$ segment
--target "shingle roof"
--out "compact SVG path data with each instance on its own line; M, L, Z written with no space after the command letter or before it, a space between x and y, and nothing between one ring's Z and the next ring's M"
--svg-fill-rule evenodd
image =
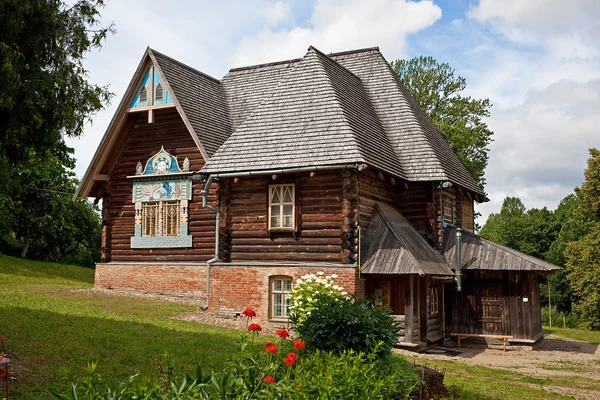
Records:
M446 136L429 121L377 48L364 49L331 54L327 57L311 46L305 58L233 69L222 80L229 107L234 135L202 170L207 173L240 171L253 171L270 168L289 168L297 166L326 165L350 162L364 162L408 181L450 181L477 194L484 195L483 191L475 182L450 147ZM342 111L347 124L328 124L321 119L321 127L314 121L309 121L298 113L314 114L313 106L324 107L323 100L305 101L317 95L327 97L331 102L331 91L320 90L310 91L298 82L303 79L312 84L326 84L333 88L336 104L327 103L332 107ZM350 128L354 141L346 141L345 146L335 143L328 149L321 147L338 134L345 135L331 130ZM242 148L241 138L256 146L262 142L259 153L240 158L232 153ZM317 57L322 81L310 76L315 61ZM313 140L319 133L301 128L309 125L316 129L328 128L319 140ZM280 157L278 145L295 150L284 153L291 158ZM280 129L266 128L266 121L277 124ZM267 108L278 116L274 119L266 112Z
M361 236L362 244L361 252L364 263L363 274L399 274L438 275L447 276L454 274L440 253L427 243L410 222L403 217L400 212L387 206L378 204L374 211L368 227Z
M154 50L150 50L151 56L154 56L160 69L194 131L208 156L212 156L225 141L233 131L231 124L225 92L220 81L163 54Z
M279 168L360 163L367 163L401 177L405 176L366 93L357 77L312 47L302 60L290 63L288 73L281 77L277 85L261 99L245 96L234 96L239 92L229 80L228 99L234 99L234 119L238 125L233 133L202 169L203 173L242 171L255 171ZM266 82L261 77L247 84L259 86L274 84L274 80ZM252 110L248 110L250 103L258 104ZM270 71L280 69L275 66L268 66Z
M555 265L505 246L498 244L474 234L462 230L462 248L461 252L462 264L462 268L466 270L508 270L549 272L562 269ZM456 239L456 228L450 224L444 231L443 253L447 262L454 267L455 261Z

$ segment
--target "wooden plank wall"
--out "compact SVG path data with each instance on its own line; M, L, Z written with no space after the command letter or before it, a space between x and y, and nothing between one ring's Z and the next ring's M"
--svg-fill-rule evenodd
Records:
M501 299L503 303L503 329L499 333L522 339L533 339L542 331L539 292L539 276L536 272L528 271L465 271L465 276L463 280L463 292L457 292L455 284L447 284L445 288L445 303L448 310L446 317L446 333L488 333L478 320L483 298L476 294L482 291L476 291L486 285L492 287L497 283L498 290L494 292L486 291L485 296L488 300ZM527 297L526 303L522 300Z
M137 162L144 163L164 146L165 150L177 157L180 165L186 157L190 159L190 169L197 172L204 164L204 159L176 110L172 110L155 111L155 119L153 124L147 124L147 113L139 113L134 125L128 133L115 167L110 176L110 199L106 216L110 225L110 261L117 262L188 261L206 261L214 256L214 246L215 216L213 212L201 208L201 197L202 183L194 183L192 197L189 207L189 234L193 236L193 248L141 249L130 249L130 239L134 234L134 224L135 208L132 202L132 180L126 177L134 175ZM212 186L208 199L212 204L216 203L216 185Z
M275 181L270 177L242 177L235 183L230 181L228 188L230 201L225 215L226 225L222 229L230 236L224 240L224 245L229 246L224 252L228 254L231 261L288 261L341 263L346 258L342 246L342 229L344 222L342 211L342 171L337 170L329 172L319 172L313 178L307 173L295 175L284 175ZM282 183L296 183L296 199L298 206L297 220L298 232L268 232L268 185Z
M468 196L463 196L462 201L462 228L467 231L474 233L474 222L473 218L474 214L474 207L472 198L466 197Z

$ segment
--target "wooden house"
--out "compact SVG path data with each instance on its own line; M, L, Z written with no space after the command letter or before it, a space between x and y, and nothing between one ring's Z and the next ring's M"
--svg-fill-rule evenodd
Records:
M402 325L401 345L418 347L455 333L501 334L533 343L541 334L538 277L557 267L479 238L473 232L473 202L487 202L486 195L470 176L451 149L445 135L430 122L376 47L326 55L311 46L303 58L232 69L223 79L217 79L148 48L79 187L77 196L103 199L102 261L96 265L96 288L122 288L193 295L205 299L207 311L233 315L248 307L255 307L264 321L280 324L288 319L290 290L298 277L319 271L335 275L346 290L390 306ZM454 253L457 228L465 233L460 264L462 291L456 291Z

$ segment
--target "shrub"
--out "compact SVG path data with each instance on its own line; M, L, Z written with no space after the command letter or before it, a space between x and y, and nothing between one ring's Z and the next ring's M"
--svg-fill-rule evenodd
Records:
M242 336L238 351L227 364L223 371L205 374L198 365L195 376L175 377L173 363L166 355L165 370L158 361L159 375L153 379L146 377L140 384L139 377L133 376L112 388L103 384L96 370L96 364L90 364L89 375L73 384L66 394L52 393L55 398L63 400L134 399L160 400L167 399L215 399L219 400L238 399L273 399L310 400L319 398L336 399L388 399L409 398L411 392L420 382L407 360L396 357L377 358L379 348L375 347L375 352L368 353L345 350L337 352L303 352L302 342L289 340L283 332L278 333L279 338L276 343L254 344L261 329L250 329L254 324L247 324L248 332Z
M302 325L306 318L311 315L316 306L317 297L328 297L334 299L340 299L346 297L347 293L343 291L343 287L336 284L337 275L333 274L328 276L321 272L317 272L317 274L310 274L303 276L297 280L296 284L292 289L291 293L292 297L290 311L294 318L294 323L298 326Z
M329 296L319 296L314 303L315 307L310 314L306 316L302 324L296 326L297 333L306 343L309 349L316 350L339 352L347 350L370 352L377 346L377 353L381 355L389 354L392 346L398 342L399 323L391 317L391 310L387 307L375 307L365 298L346 297L342 298L333 298ZM296 323L294 314L291 320Z
M567 313L560 311L555 307L553 305L552 310L552 326L557 327L563 327L564 324L569 328L576 328L580 327L580 322L579 318L577 314L573 312ZM550 321L550 309L547 307L541 307L541 313L542 323L545 325L549 325Z

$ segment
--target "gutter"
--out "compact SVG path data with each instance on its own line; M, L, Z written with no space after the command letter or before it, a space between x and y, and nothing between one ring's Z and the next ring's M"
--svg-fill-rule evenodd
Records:
M210 175L208 178L201 193L202 197L202 208L204 208L215 212L215 256L206 262L206 302L202 309L204 311L208 310L210 295L210 268L211 264L220 261L219 256L219 245L220 237L219 233L220 225L220 211L218 208L208 204L208 200L207 198L214 176Z
M202 309L204 312L208 309L210 297L210 268L211 264L221 261L219 258L219 246L220 238L219 234L220 222L220 209L209 204L207 199L210 187L214 179L219 179L244 176L256 176L272 174L279 174L318 171L340 169L355 169L359 172L365 169L367 164L362 164L350 164L322 166L302 167L285 169L281 169L257 171L237 172L204 175L206 182L201 193L202 197L202 207L215 212L215 256L206 262L206 302Z

